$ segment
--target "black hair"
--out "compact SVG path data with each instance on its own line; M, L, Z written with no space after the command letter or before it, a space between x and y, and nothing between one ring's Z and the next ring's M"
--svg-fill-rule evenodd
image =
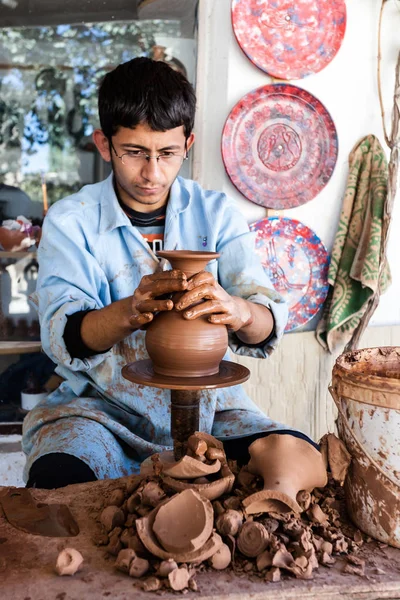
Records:
M196 97L192 86L182 74L174 70L163 62L141 57L133 59L128 62L121 64L112 71L106 74L100 85L98 101L100 124L104 135L109 139L117 133L119 127L133 128L141 123L146 123L153 131L164 131L178 127L183 126L186 139L191 135L194 123Z

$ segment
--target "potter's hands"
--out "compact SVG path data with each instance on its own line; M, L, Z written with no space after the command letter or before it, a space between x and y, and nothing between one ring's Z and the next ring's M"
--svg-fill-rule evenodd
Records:
M147 275L142 278L138 287L135 291L132 297L132 314L129 319L130 324L134 330L142 327L149 323L153 320L154 313L162 311L167 311L172 309L174 305L171 299L161 298L162 296L186 290L188 283L185 274L178 270L170 270L168 271L161 271L151 275Z
M240 301L241 299L231 296L220 286L211 273L202 271L191 278L187 283L187 291L175 305L176 310L183 311L183 317L189 320L195 319L203 315L207 315L209 322L217 324L224 324L233 331L237 331L250 324L252 320L252 315L246 303ZM201 302L195 306L191 306L197 302Z

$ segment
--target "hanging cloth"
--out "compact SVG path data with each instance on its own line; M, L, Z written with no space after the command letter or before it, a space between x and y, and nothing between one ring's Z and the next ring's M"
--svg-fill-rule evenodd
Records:
M316 335L318 341L326 349L332 352L349 342L368 306L369 301L378 289L381 255L382 226L388 187L388 168L385 153L378 139L373 135L368 135L355 145L349 156L349 170L346 189L338 228L333 247L328 277L330 288L324 307L323 315L317 326ZM391 283L390 269L384 256L385 265L381 273L380 291L384 293Z

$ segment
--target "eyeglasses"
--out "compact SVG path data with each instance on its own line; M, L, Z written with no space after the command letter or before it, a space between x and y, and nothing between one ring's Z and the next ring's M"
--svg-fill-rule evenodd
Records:
M145 163L150 161L150 159L156 159L158 164L165 166L176 166L183 163L183 161L188 159L186 147L186 142L185 145L185 154L183 155L168 151L162 152L157 155L152 156L143 151L137 150L132 150L119 155L116 151L110 139L109 142L116 156L121 160L122 164L129 168L134 168Z

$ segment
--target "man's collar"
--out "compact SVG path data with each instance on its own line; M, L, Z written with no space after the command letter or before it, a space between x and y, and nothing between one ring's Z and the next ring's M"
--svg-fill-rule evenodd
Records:
M112 230L118 227L130 225L130 220L122 209L118 201L113 184L113 174L112 174L102 183L101 196L101 208L99 232L104 233ZM181 177L177 177L171 187L170 194L167 205L168 213L173 214L178 214L187 209L190 203L191 199L189 191L185 188L184 181Z
M178 214L186 210L190 204L191 200L190 194L184 185L184 181L181 177L177 177L173 183L170 190L170 194L168 202L168 211L174 214Z
M123 226L130 225L129 219L120 206L113 185L113 173L108 178L102 182L101 195L100 204L101 202L100 223L99 230L100 234L110 231L118 227Z

